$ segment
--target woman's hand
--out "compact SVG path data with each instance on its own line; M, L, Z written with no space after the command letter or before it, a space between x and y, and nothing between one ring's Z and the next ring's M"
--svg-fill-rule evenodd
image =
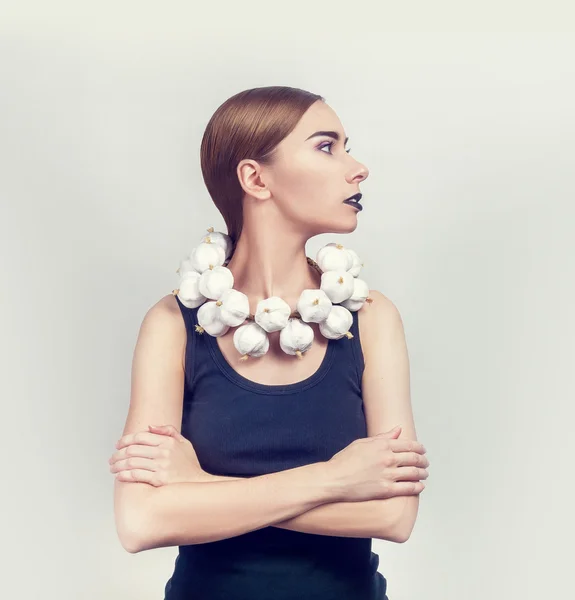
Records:
M211 480L211 475L202 469L192 444L171 425L149 426L150 432L142 431L123 436L116 445L117 451L109 458L110 472L116 473L116 479L127 482L138 482L147 483L157 487L173 483L188 482L206 482Z
M384 499L397 496L419 495L425 487L425 481L428 477L429 460L425 457L426 450L420 442L406 439L398 439L402 428L398 426L389 431L365 438L356 439L327 461L328 469L332 472L333 480L340 486L344 501L353 502L375 499Z

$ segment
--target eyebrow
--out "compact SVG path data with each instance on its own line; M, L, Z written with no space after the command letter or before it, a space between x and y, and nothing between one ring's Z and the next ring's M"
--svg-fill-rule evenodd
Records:
M321 136L327 136L339 141L340 137L339 133L335 131L317 131L304 140L306 141L314 137ZM346 145L349 139L347 136L345 139L344 145Z

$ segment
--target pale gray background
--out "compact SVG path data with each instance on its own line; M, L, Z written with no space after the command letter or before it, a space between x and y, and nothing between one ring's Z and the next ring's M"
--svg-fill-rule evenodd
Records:
M574 245L574 35L565 3L479 3L472 10L463 3L336 3L247 3L65 2L3 4L0 22L1 307L2 489L2 598L20 599L159 600L173 567L175 547L130 555L120 547L113 522L113 480L106 463L122 430L127 412L132 353L141 320L150 306L177 286L176 267L209 225L224 226L205 189L199 167L199 145L206 122L220 103L240 90L261 85L293 85L324 95L343 121L353 154L371 169L358 229L350 236L322 236L309 243L308 256L332 239L348 244L365 259L365 280L394 300L403 316L411 358L413 403L419 439L427 445L431 466L414 533L406 545L374 541L391 600L537 599L569 596L573 554L573 481Z

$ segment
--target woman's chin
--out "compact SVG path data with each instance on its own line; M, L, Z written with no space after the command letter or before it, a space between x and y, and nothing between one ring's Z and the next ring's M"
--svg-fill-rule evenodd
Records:
M358 225L357 211L347 205L343 205L344 211L340 211L333 209L328 214L329 220L324 218L328 211L316 216L315 221L308 218L307 223L308 228L311 224L315 235L326 234L344 234L351 233L357 229Z
M330 224L330 232L337 234L344 234L351 233L356 230L358 225L358 221L357 217L353 216L351 218L349 217L335 221Z
M347 213L344 218L341 219L341 227L346 229L341 232L349 233L354 231L357 227L359 222L358 216L359 211L347 205L343 206L348 209Z

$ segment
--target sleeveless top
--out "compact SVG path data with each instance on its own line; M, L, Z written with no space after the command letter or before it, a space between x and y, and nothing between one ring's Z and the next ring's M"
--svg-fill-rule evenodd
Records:
M352 339L328 340L325 356L317 371L303 381L282 385L270 385L254 382L237 373L226 360L214 336L196 331L198 308L186 308L176 296L186 326L185 377L181 434L192 443L202 469L214 475L237 477L253 477L327 460L354 440L368 436L360 387L365 362L360 343L357 312L353 312ZM173 573L165 587L165 600L296 600L385 600L387 580L377 571L379 556L371 551L372 538L358 538L312 534L268 526L233 537L208 543L179 546Z

